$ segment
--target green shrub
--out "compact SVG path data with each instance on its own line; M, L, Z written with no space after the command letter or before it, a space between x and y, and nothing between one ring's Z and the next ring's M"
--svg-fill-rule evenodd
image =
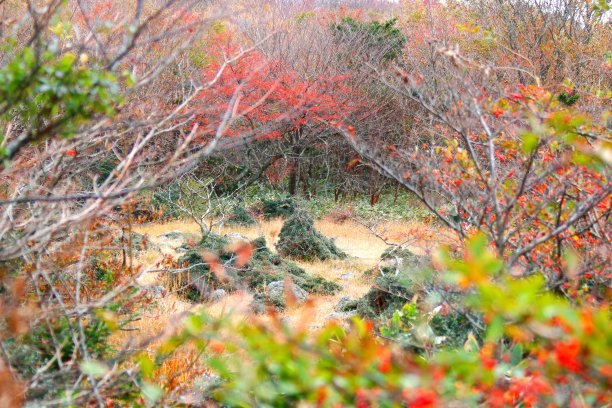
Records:
M397 273L396 271L405 269L407 272L414 271L420 271L429 264L429 258L424 256L417 255L408 249L397 247L389 247L382 253L380 258L381 262L381 270L384 275Z
M267 247L265 238L261 237L251 242L254 252L245 268L243 268L237 272L243 284L247 284L248 288L256 292L263 292L268 283L273 281L282 280L286 277L290 277L299 285L296 280L307 275L304 269L298 266L294 263L286 260L270 251Z
M50 325L44 324L39 324L35 326L17 342L10 342L15 362L19 362L16 366L23 375L33 375L35 369L53 360L50 368L57 371L60 367L59 362L66 362L83 359L82 351L80 347L75 348L75 344L73 336L76 322L65 317L61 317ZM108 341L111 331L107 324L96 317L92 315L89 319L82 322L86 349L90 359L104 359L112 349ZM60 345L59 351L54 345Z
M5 45L16 52L13 59L0 67L0 120L18 121L24 129L25 142L30 143L39 142L51 136L73 137L80 125L96 115L113 116L122 100L119 83L116 77L110 72L81 65L78 61L78 55L70 52L58 53L55 46L49 44L45 49L28 46L19 50L11 46L10 42ZM3 136L0 136L0 158L10 160L23 144L7 144Z
M342 311L356 310L360 316L370 319L390 318L396 310L401 310L408 301L409 303L419 289L420 280L425 279L421 271L429 265L429 258L417 255L407 249L394 247L390 247L384 251L381 256L380 271L373 269L365 272L378 275L373 286L362 298L348 303L344 306Z
M166 284L171 291L175 291L183 295L189 300L198 301L203 299L205 290L209 288L223 288L227 290L231 290L235 288L222 283L216 275L211 270L209 265L202 256L203 252L208 251L215 253L221 263L225 264L235 257L233 253L226 251L226 248L229 243L225 238L213 233L209 233L198 245L190 249L178 259L178 267L185 269L175 273L169 273L167 277Z
M292 215L295 211L295 205L294 201L291 197L283 196L279 196L278 198L268 199L262 199L261 203L262 213L265 218L286 217Z
M573 105L579 100L580 96L575 90L572 90L567 92L565 91L561 91L561 92L558 96L559 101L568 106L572 106Z
M302 211L295 214L286 221L281 230L276 247L280 255L303 260L312 260L343 259L348 256L342 251L330 240L317 231L314 226L314 220L309 215Z
M455 348L459 348L463 346L468 339L468 333L473 332L473 326L469 321L465 315L457 312L453 312L445 315L439 314L434 315L429 324L437 336L442 336L446 337L444 344L446 347Z
M110 154L103 159L99 161L94 162L91 166L91 170L99 177L99 182L103 182L109 178L119 162L119 161L115 154Z
M350 17L343 17L340 21L331 25L332 32L338 39L342 39L342 35L350 34L355 35L364 35L367 40L362 40L367 47L368 52L372 52L379 55L380 61L391 61L395 60L401 56L403 48L407 41L405 36L400 29L396 27L397 18L390 19L382 22L372 21L367 22L354 19Z
M306 277L300 277L296 280L293 281L308 292L311 293L330 295L337 293L338 291L342 290L342 286L334 282L329 281L322 277L318 276L308 276Z
M151 196L151 204L155 210L162 210L165 217L175 218L180 216L181 213L179 208L176 204L180 197L180 187L175 181L167 186L156 190Z
M360 299L349 303L343 307L344 311L356 310L359 315L368 319L377 319L390 317L396 310L400 310L404 305L412 299L416 292L412 281L403 272L397 275L391 274L378 277L370 290Z
M234 208L232 213L229 217L227 223L229 225L248 226L252 226L256 224L256 221L250 213L242 206L238 206Z

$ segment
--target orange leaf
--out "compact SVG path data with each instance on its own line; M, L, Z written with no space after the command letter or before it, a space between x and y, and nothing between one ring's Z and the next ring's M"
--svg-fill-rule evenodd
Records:
M379 195L378 191L371 196L371 198L370 202L371 206L374 206L379 200L380 193Z
M234 251L237 257L236 263L236 267L241 268L247 264L254 251L253 245L248 242L238 242L235 247Z
M358 158L353 158L347 165L347 170L349 171L353 169L354 167L360 163L361 163L361 160Z
M219 280L223 281L227 281L225 273L225 269L223 265L219 259L216 254L206 251L201 254L203 259L209 266L211 271L216 275Z

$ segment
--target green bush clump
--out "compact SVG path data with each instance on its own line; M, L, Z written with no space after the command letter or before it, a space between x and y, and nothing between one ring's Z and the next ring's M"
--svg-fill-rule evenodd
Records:
M296 280L293 281L308 292L311 293L330 295L337 293L338 291L342 290L342 286L334 282L329 281L322 277L318 276L307 276L305 277L300 277Z
M221 282L218 277L214 274L209 265L202 256L204 252L214 252L222 264L225 264L233 258L234 254L225 249L230 243L223 237L213 233L210 233L203 238L200 244L190 249L178 259L178 267L184 269L175 273L169 273L167 278L166 283L170 290L181 293L188 299L194 301L198 301L203 299L206 292L209 288L221 288L229 290L233 288Z
M429 261L429 257L418 255L407 249L399 247L389 247L382 253L380 258L381 262L380 268L383 275L394 274L397 270L407 269L409 271L417 271L428 265Z
M267 246L265 238L261 237L251 242L254 252L245 268L240 269L237 273L240 278L241 282L246 283L249 288L256 292L262 292L265 288L267 284L273 281L281 280L288 276L299 286L298 279L307 276L306 271L294 263L286 260L270 251Z
M230 215L228 219L227 224L231 225L246 226L252 226L256 224L256 221L250 213L242 206L237 206Z
M99 178L100 182L106 181L112 174L119 162L119 161L115 154L109 154L101 160L95 162L91 164L91 169Z
M355 310L361 316L368 319L377 319L391 316L395 310L399 310L408 302L412 299L416 292L412 281L404 272L397 275L391 274L378 277L370 290L360 299L348 303L343 307L344 311L348 311Z
M314 220L309 215L302 211L295 214L286 221L282 227L276 247L279 253L283 256L309 261L314 260L343 259L348 256L336 246L333 241L327 238L315 229L314 224Z
M434 315L429 323L430 326L437 336L442 336L446 337L444 345L451 348L459 348L463 346L468 339L468 334L473 331L473 326L464 314L456 312L443 315L439 314Z
M37 367L47 362L52 361L51 369L59 371L60 363L67 362L84 358L81 348L75 348L73 333L75 322L65 317L61 317L51 325L39 324L33 327L18 343L10 341L8 343L14 357L14 361L19 361L17 367L23 375L32 375ZM110 326L93 315L87 320L82 322L86 349L90 359L104 359L112 349L108 341L111 331ZM61 345L59 350L55 348L55 344Z
M167 186L154 191L151 196L151 206L157 211L162 210L164 217L173 218L179 217L181 213L179 208L176 203L180 198L180 188L177 182L173 182Z
M114 281L114 270L111 268L106 266L102 263L96 263L94 270L94 276L96 280L109 284Z
M265 218L286 217L292 215L295 211L295 205L294 201L291 197L283 196L278 196L280 197L269 199L262 199L261 203L262 213Z
M4 136L0 137L0 158L10 160L16 155L19 149L27 143L37 143L55 134L68 139L74 136L80 125L97 115L113 116L116 112L116 108L122 101L120 84L114 74L98 69L92 69L79 63L77 54L69 52L58 52L57 47L50 44L45 50L28 46L20 50L15 49L16 53L12 60L0 67L0 120L17 121L24 127L24 135L28 135L20 143L5 143Z
M579 100L580 96L575 90L572 90L567 92L565 91L561 91L561 92L558 96L559 101L568 106L572 106L573 105Z
M393 323L400 316L405 326L409 326L403 320L407 318L416 319L415 313L408 313L407 305L415 306L411 303L415 295L432 284L429 277L423 282L423 276L419 272L428 266L430 262L427 257L417 255L407 249L395 247L386 249L381 256L380 271L371 270L379 274L373 286L362 298L353 300L342 305L340 312L355 311L364 318L375 320L383 326L380 330L393 328ZM468 339L468 333L473 330L473 325L462 312L454 311L446 314L436 314L432 316L427 325L432 336L445 337L444 347L462 347ZM419 343L410 331L404 332L400 330L397 334L397 338L405 338L408 344L414 345ZM387 332L388 337L396 337Z

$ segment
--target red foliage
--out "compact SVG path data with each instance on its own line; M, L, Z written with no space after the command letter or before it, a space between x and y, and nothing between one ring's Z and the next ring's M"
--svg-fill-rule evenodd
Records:
M215 53L211 54L212 62L203 70L203 78L207 81L211 81L221 72L217 81L209 88L200 93L198 102L201 114L197 119L200 126L201 140L206 141L221 124L228 113L231 115L230 125L225 131L226 135L232 137L248 135L257 140L279 138L308 124L311 128L322 127L331 122L340 123L358 107L351 97L351 92L346 81L348 77L343 75L329 77L303 78L295 71L289 68L282 62L268 58L258 50L252 50L224 67L225 59L239 54L239 50L230 33L217 34L213 39Z
M575 372L579 372L581 369L581 364L579 360L580 350L580 344L577 338L573 338L563 342L559 343L555 345L555 356L559 364L564 367L571 371Z

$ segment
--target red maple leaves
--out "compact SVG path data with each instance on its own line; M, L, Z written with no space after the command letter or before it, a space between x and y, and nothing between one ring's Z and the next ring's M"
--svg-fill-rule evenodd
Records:
M316 128L331 123L341 122L357 109L357 105L352 98L346 75L306 78L280 61L268 57L258 50L253 50L224 66L226 57L240 53L230 34L218 34L213 40L218 51L211 55L212 62L203 71L203 78L208 81L214 78L221 72L216 82L198 95L200 114L197 120L201 127L202 135L213 135L222 123L227 113L231 113L231 124L224 133L228 136L233 137L248 135L257 140L278 138L305 125Z

